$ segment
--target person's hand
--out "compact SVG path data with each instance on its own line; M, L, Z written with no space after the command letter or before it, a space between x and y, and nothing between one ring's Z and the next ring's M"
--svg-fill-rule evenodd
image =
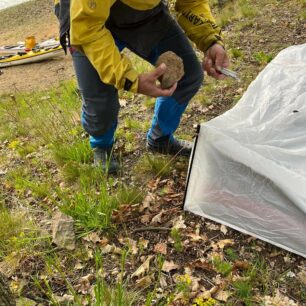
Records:
M166 70L166 66L165 64L161 64L161 65L151 72L147 73L143 73L139 75L138 84L138 93L153 97L166 96L171 96L174 92L177 86L177 83L173 84L169 89L162 89L157 83L158 78L164 74Z
M221 73L220 70L222 68L227 68L229 65L229 60L226 52L222 46L218 44L215 44L209 48L206 52L203 62L202 66L209 76L211 76L219 80L224 79L226 76Z

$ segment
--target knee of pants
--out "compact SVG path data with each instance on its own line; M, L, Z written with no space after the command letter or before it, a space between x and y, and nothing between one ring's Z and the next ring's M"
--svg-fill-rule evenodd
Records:
M204 75L202 67L198 60L194 60L189 65L185 65L185 73L183 78L178 82L178 86L176 90L173 95L173 96L179 104L184 103L188 103L197 92L203 83L204 77Z
M110 99L106 101L100 98L83 98L82 117L82 123L83 127L88 134L95 137L101 136L108 132L112 128L114 124L117 120L119 109L120 108L119 103L117 99Z

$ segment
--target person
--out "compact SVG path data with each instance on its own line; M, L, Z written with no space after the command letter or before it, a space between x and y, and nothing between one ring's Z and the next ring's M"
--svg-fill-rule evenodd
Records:
M110 173L118 172L119 166L112 153L119 109L118 90L125 90L157 98L151 127L147 134L147 149L153 152L190 156L193 143L177 139L173 135L179 125L181 117L191 99L203 83L203 70L216 79L223 79L224 75L219 72L221 68L229 65L228 57L223 45L220 28L216 25L207 0L176 0L175 7L177 18L172 17L166 4L159 0L55 0L55 12L60 22L60 39L65 51L67 43L70 48L79 88L82 98L82 125L90 136L90 144L94 152L94 162ZM159 55L170 50L182 58L185 72L183 78L168 89L162 89L157 81L167 68L164 63L150 72L137 74L128 57L120 52L126 47L154 66ZM202 66L197 58L189 39L205 54Z

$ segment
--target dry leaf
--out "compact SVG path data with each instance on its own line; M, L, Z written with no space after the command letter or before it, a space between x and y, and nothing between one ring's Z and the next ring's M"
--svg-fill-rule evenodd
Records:
M108 244L108 245L102 247L102 254L106 254L110 253L119 254L119 256L122 252L122 250L114 245L115 244L111 245Z
M186 235L189 239L190 238L192 242L207 241L208 239L209 238L205 235L200 235L196 233L190 233Z
M294 278L296 277L295 273L291 272L293 271L288 271L286 274L287 277Z
M220 274L218 274L213 278L213 282L217 285L219 285L223 284L224 281ZM218 286L216 287L220 288Z
M287 255L283 257L285 263L292 263L293 261L293 260L288 253Z
M82 262L78 262L75 266L74 269L77 270L82 270L83 269L85 265L83 264L80 263Z
M152 280L150 276L146 276L140 279L136 280L136 288L145 288L149 287L152 283Z
M101 240L97 233L93 232L87 235L82 238L84 241L96 243L100 242Z
M76 287L77 291L80 293L85 294L89 293L89 291L91 287L91 283L95 278L96 277L92 274L89 274L81 278L79 283Z
M151 216L149 215L143 215L140 220L141 223L144 224L148 224L150 222L151 218Z
M160 277L160 285L162 289L163 287L163 289L168 287L168 285L164 276L162 274Z
M208 222L205 223L205 224L208 230L219 230L219 226L215 224Z
M131 216L133 208L131 205L121 205L119 209L113 211L112 215L112 219L114 222L121 223L126 221Z
M99 244L101 248L102 245L102 247L108 244L109 240L107 238L103 237L100 241Z
M274 250L276 251L274 251L271 253L269 255L270 258L276 257L282 254L282 251Z
M237 268L243 270L247 270L250 266L250 264L248 262L244 261L242 261L236 260L234 264L234 268Z
M220 230L223 234L227 234L228 230L226 226L225 225L221 225Z
M155 191L157 188L161 178L159 177L156 179L154 179L150 181L149 182L147 185L147 187L153 191Z
M199 281L202 279L198 278L195 277L191 276L190 276L191 282L191 290L192 292L197 293L199 290L200 286Z
M131 251L132 254L135 255L138 253L138 250L136 241L127 237L123 238L124 237L120 237L118 240L122 245L127 246L128 246Z
M184 293L183 292L179 292L174 298L172 303L168 306L187 306L186 302L185 301Z
M214 270L211 264L203 259L200 259L196 260L192 262L187 265L188 266L192 268L198 268L203 270L212 271Z
M127 100L125 99L119 99L119 103L121 107L125 107L127 104Z
M131 277L133 278L134 277L138 277L144 275L148 270L149 272L150 262L154 256L152 255L150 255L141 266L139 266L137 270L133 273Z
M216 293L219 291L220 287L219 286L215 286L213 287L208 291L212 294L211 295L217 294Z
M167 254L167 244L165 243L157 243L154 247L154 252L159 253L165 255Z
M162 223L162 220L161 220L163 213L164 215L164 210L161 211L161 212L154 217L152 219L151 224Z
M199 295L198 296L199 298L203 298L205 300L211 298L211 292L206 290L205 290Z
M65 294L62 296L56 296L55 294L54 298L58 304L59 305L72 305L74 301L74 299L73 295L69 295ZM29 305L27 304L26 304L24 305Z
M286 296L279 292L279 290L276 290L276 292L275 296L271 297L272 296L265 296L263 301L265 306L297 306L300 305L294 302L294 301L290 299Z
M183 216L180 216L174 220L173 223L173 228L176 229L185 229L186 227L185 223L184 222Z
M215 299L223 302L227 302L227 301L230 296L231 295L229 291L224 291L220 290L222 291L218 291L214 296Z
M229 245L233 245L234 244L234 240L232 239L223 239L225 240L221 240L215 243L211 243L213 244L211 245L214 250L220 249L223 250L224 248L225 247Z
M142 237L139 239L138 246L141 248L146 249L148 247L149 241L150 240L147 240Z
M149 209L151 205L152 202L154 202L154 197L152 193L148 193L144 200L143 201L139 208L139 211L142 212L146 209Z
M165 261L162 267L162 271L164 272L168 272L167 273L173 270L179 269L179 266L172 261Z

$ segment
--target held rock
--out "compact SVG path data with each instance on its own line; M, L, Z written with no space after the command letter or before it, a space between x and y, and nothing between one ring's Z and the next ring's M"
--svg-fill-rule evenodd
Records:
M58 246L65 249L70 250L74 250L75 248L75 239L74 222L73 218L64 214L60 212L57 212L54 216L52 222L52 234L53 242Z
M165 64L167 68L165 72L159 79L161 83L161 87L164 89L170 88L171 86L182 78L184 74L184 69L183 60L173 52L171 51L167 51L159 56L156 63L156 67L160 66L163 62Z

